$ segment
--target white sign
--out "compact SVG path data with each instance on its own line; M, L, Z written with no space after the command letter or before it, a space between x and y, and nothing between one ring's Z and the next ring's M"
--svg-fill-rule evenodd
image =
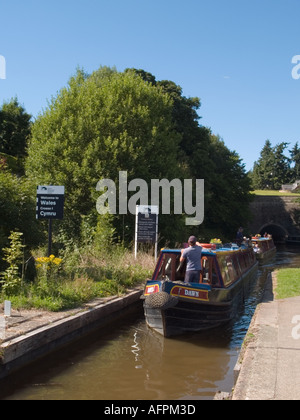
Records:
M10 317L11 315L11 301L9 301L5 300L4 305L4 316Z

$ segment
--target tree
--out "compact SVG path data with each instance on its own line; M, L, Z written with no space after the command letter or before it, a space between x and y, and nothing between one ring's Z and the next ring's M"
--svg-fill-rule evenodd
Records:
M168 80L157 81L152 74L140 69L127 69L124 71L132 71L139 75L144 81L153 85L160 89L169 96L172 100L173 105L172 114L175 129L179 134L181 139L179 145L179 159L182 170L184 170L186 176L195 177L199 176L199 168L202 168L202 172L203 178L209 168L209 163L207 157L209 153L208 148L210 131L206 128L199 125L200 117L197 112L201 105L199 97L192 97L186 98L183 94L181 86L177 85L172 81Z
M32 246L37 245L43 238L40 228L36 220L35 215L36 200L35 191L25 178L21 178L12 174L7 171L0 171L0 218L1 222L0 231L0 266L1 268L2 252L3 247L8 245L8 238L12 231L18 231L23 233L25 244Z
M291 170L291 177L292 181L295 181L300 179L300 149L297 141L296 143L290 152L291 158L291 162L294 163L294 167Z
M258 161L254 163L253 174L252 178L253 180L253 187L256 189L273 189L273 172L275 159L274 152L272 145L270 140L266 140L265 144L261 152L260 157Z
M128 171L128 182L133 179L140 178L150 185L151 179L205 179L205 220L198 232L214 226L219 232L233 230L230 235L234 235L236 228L233 215L238 215L241 224L247 214L245 210L249 201L249 178L238 155L228 150L223 141L213 135L209 129L200 125L197 111L200 106L200 98L187 98L182 93L182 88L170 80L157 81L153 75L143 70L129 69L122 73L106 67L88 75L79 69L68 85L52 101L48 108L34 123L26 164L26 174L36 184L58 184L66 186L65 218L61 225L61 233L68 238L80 235L80 226L84 226L85 232L112 232L129 243L133 238L134 220L132 216L123 215L105 219L97 217L95 206L99 194L94 190L99 179L108 178L118 186L119 171ZM160 215L160 234L165 240L181 242L190 229L185 226L185 215ZM225 191L226 198L221 198Z
M205 179L205 223L197 228L193 228L193 232L201 235L205 232L214 232L230 239L235 233L238 225L247 224L250 216L249 210L251 183L250 178L246 172L245 167L237 153L230 151L219 137L212 134L210 129L199 124L200 116L196 113L202 103L198 97L187 98L182 95L182 88L171 81L156 82L173 100L173 118L176 130L181 134L180 151L180 159L187 175L195 179Z
M207 216L205 226L208 230L213 231L217 234L222 232L224 236L231 240L234 238L238 226L246 225L249 220L250 215L249 210L249 204L251 200L251 181L239 156L235 151L230 151L226 146L223 140L217 136L211 135L210 150L210 163L211 167L210 178L210 190L205 203L205 212Z
M290 160L289 158L285 156L284 152L288 145L289 144L285 142L281 142L274 147L274 160L273 179L273 183L274 189L281 189L281 186L290 182L291 181Z
M33 126L26 164L26 172L29 178L37 184L64 185L66 190L65 211L65 218L61 226L65 236L74 237L80 233L81 218L95 212L97 194L95 190L98 180L105 178L111 179L118 185L119 171L128 171L128 181L138 177L149 183L151 179L173 178L178 175L177 153L180 137L174 129L172 119L172 99L161 90L149 83L145 83L141 77L132 71L120 73L112 69L103 68L88 76L82 71L78 70L76 75L70 79L68 86L60 91L49 107L36 121ZM116 215L114 220L120 233L121 225L132 226L134 219L131 215L124 220ZM133 230L131 226L128 230L128 239L133 237Z
M283 184L290 182L291 178L290 163L290 159L285 156L284 152L288 145L286 142L282 142L273 147L269 139L267 140L261 152L259 160L254 163L252 177L252 181L254 189L280 189Z
M25 110L18 102L17 98L13 98L10 102L4 103L0 111L0 152L17 157L24 157L26 153L26 149L28 138L30 134L31 121L31 115L27 114Z

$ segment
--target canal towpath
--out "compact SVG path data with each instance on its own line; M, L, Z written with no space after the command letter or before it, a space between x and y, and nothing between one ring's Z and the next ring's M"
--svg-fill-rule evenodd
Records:
M244 342L244 348L241 352L238 378L232 396L232 400L300 400L300 296L296 297L278 300L274 299L273 287L276 280L273 272L266 288L262 302L257 307Z

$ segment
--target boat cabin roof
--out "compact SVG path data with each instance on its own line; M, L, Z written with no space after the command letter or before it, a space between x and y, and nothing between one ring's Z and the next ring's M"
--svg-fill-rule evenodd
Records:
M261 242L266 241L270 241L273 239L271 238L262 237L260 238L252 238L253 243L254 242L258 241Z
M232 246L234 247L228 247L230 246L217 249L202 248L202 270L200 276L200 283L201 287L206 282L211 287L228 287L240 279L242 275L250 269L256 262L256 258L252 248ZM184 281L185 271L186 265L180 267L179 260L181 253L181 249L162 249L159 257L152 277L152 282L167 277L172 281ZM166 256L170 255L171 259ZM173 260L171 256L175 257Z
M202 256L216 256L217 253L226 252L235 251L235 252L240 249L245 249L247 249L242 247L240 248L238 246L234 246L230 248L224 247L216 249L212 249L202 248ZM181 254L181 249L163 249L162 248L161 253L168 254L168 253L173 254Z

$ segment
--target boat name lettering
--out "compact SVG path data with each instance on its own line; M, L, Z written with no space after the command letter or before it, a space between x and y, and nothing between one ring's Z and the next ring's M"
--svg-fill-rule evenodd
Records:
M183 288L179 286L174 286L171 291L170 294L173 296L178 296L185 297L191 299L201 300L204 301L208 301L208 291L206 290Z
M185 294L186 296L197 297L198 299L199 295L199 291L185 289Z

